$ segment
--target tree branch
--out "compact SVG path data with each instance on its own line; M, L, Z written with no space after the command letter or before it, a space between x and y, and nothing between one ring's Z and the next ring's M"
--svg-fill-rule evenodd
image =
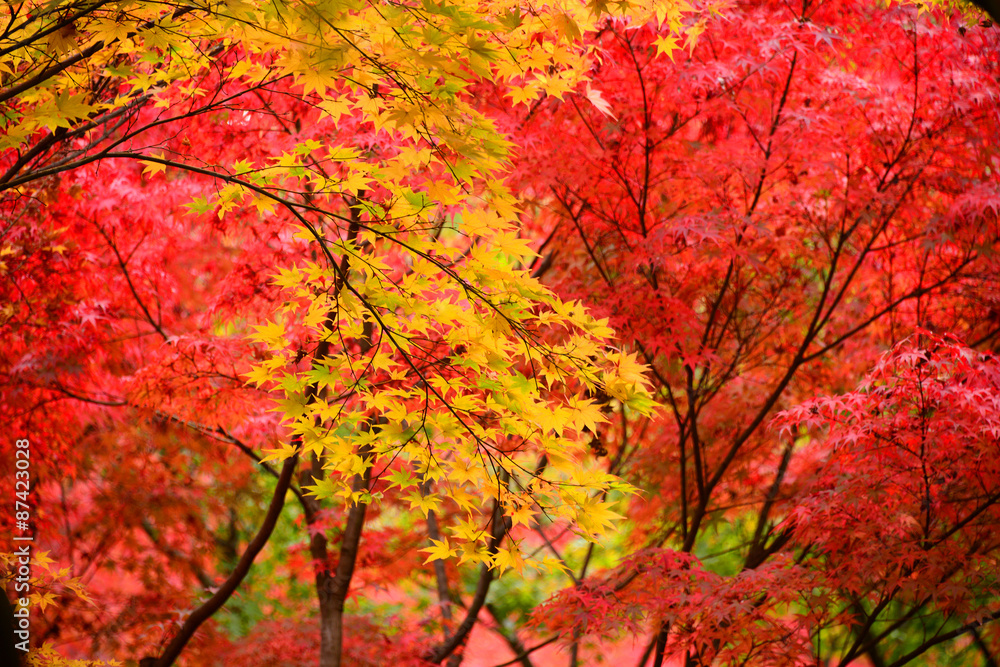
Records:
M465 618L450 638L426 657L428 661L436 664L441 662L453 653L459 646L463 644L476 622L480 611L485 603L488 592L494 576L494 571L486 564L482 564L475 594L468 608ZM495 504L492 519L491 539L487 549L491 554L495 552L506 533L506 529L499 500Z
M272 533L283 508L286 494L289 488L299 456L295 454L284 462L273 496L261 527L242 555L235 569L211 598L192 613L182 626L179 632L169 644L159 658L145 658L139 663L144 667L168 667L173 664L199 627L220 609L232 595L249 572L254 560L266 544Z

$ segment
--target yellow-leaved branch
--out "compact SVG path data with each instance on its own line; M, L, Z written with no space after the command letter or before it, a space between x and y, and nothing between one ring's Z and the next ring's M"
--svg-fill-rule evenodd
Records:
M0 38L2 203L13 212L49 187L58 174L102 160L139 160L145 178L205 178L218 184L188 205L193 214L223 217L245 211L287 219L287 243L309 243L314 257L294 261L274 278L289 296L283 309L247 334L268 350L247 379L273 393L294 441L265 453L268 461L303 453L316 457L331 476L312 487L317 497L340 496L352 503L372 502L372 486L358 490L350 482L363 472L384 480L419 513L434 511L444 503L465 515L430 552L433 558L455 555L502 569L524 564L516 548L491 549L483 520L495 505L510 523L527 524L540 514L568 521L591 540L607 530L616 515L601 498L623 484L587 463L587 436L603 418L597 394L644 412L652 408L639 365L608 347L613 332L579 305L561 302L529 274L534 254L518 232L518 204L502 183L511 147L476 102L484 83L504 86L509 104L580 93L595 55L580 37L610 21L660 24L664 35L693 41L700 30L691 5L681 0L565 1L536 5L508 0L479 1L253 0L154 2L138 0L4 3ZM293 148L256 161L216 151L210 159L183 138L184 125L209 117L247 125L266 115L301 139ZM292 96L299 104L294 118L256 103L263 92ZM416 492L430 482L434 496Z

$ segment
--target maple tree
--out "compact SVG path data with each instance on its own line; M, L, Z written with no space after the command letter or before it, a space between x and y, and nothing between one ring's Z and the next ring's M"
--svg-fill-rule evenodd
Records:
M593 304L648 365L667 417L639 418L610 401L608 410L621 413L595 435L594 450L608 455L608 468L645 490L630 506L631 540L617 549L619 565L588 579L591 548L567 560L577 570L569 588L535 612L535 622L571 641L629 631L644 637L651 664L848 664L862 656L875 665L902 665L949 640L993 642L995 629L977 625L997 615L995 475L980 467L994 447L995 361L936 338L910 339L916 327L958 333L976 348L996 342L997 149L997 30L937 14L921 18L910 8L877 9L854 3L807 2L799 4L745 3L726 11L726 22L712 23L689 54L671 52L672 41L649 28L610 26L595 38L602 52L588 92L595 104L548 100L503 118L519 146L519 186L530 202L524 220L548 258L545 279L561 294ZM771 423L777 413L816 395L851 391L883 351L898 343L900 352L881 362L855 393L794 409L781 435ZM927 384L942 383L962 399L933 394ZM901 451L882 452L887 441Z
M723 8L682 4L338 3L110 4L5 5L2 54L3 338L0 367L5 421L33 441L37 538L66 572L37 570L37 643L54 642L65 655L225 664L459 664L473 629L492 628L523 665L554 638L565 642L571 664L598 660L590 639L641 635L655 665L677 656L688 663L907 662L975 638L978 654L991 659L996 610L996 361L933 331L952 331L981 349L996 340L997 147L997 31L956 16L846 2L750 3ZM388 610L401 595L417 609Z

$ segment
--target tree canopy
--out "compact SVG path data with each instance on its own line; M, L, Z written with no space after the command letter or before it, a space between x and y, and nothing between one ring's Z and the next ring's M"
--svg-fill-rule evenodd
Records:
M833 0L721 3L305 2L8 2L0 19L0 167L1 405L10 435L0 449L14 491L16 449L30 452L30 532L5 514L6 534L33 536L31 616L35 664L122 660L143 664L596 664L611 653L634 664L995 664L998 652L1000 513L997 244L1000 240L1000 30L966 11ZM5 547L12 593L17 558Z

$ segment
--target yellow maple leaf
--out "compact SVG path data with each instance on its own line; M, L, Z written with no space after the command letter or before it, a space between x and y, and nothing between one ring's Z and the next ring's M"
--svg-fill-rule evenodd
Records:
M451 547L447 538L440 540L431 539L432 546L423 548L418 551L429 553L428 558L423 562L426 564L436 560L446 560L455 556L458 554L458 550Z
M161 162L147 161L140 161L145 167L143 170L143 175L148 175L152 176L158 173L165 173L167 165ZM164 153L162 152L150 154L150 157L160 160L164 160Z
M655 43L657 56L664 54L668 55L672 61L673 59L673 51L680 48L678 41L674 36L661 36L656 37Z

